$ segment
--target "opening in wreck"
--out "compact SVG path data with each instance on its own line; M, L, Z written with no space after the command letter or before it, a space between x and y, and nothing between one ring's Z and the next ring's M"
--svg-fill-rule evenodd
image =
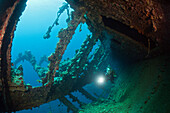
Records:
M0 67L1 74L0 77L0 103L3 103L0 107L0 112L41 112L58 113L62 112L97 113L103 112L114 113L146 113L158 112L163 113L168 112L170 103L169 96L169 70L170 66L169 47L169 43L167 37L166 29L168 25L167 19L169 18L169 13L165 10L169 9L166 1L162 2L156 0L144 1L146 0L127 1L129 0L122 1L116 0L112 2L109 0L100 0L97 2L93 0L69 0L63 1L53 0L49 2L49 0L41 0L40 4L38 0L11 0L13 1L5 0L0 3ZM20 21L18 21L20 16Z
M144 44L144 46L148 47L148 38L150 38L143 35L138 33L138 31L132 28L131 28L128 26L118 21L108 17L104 16L102 16L102 19L105 26L118 32L119 32L124 35L129 37L138 42L142 44ZM155 42L151 40L150 41L150 48L152 49L156 47L156 42ZM117 43L121 43L117 41L118 40L112 40L116 42ZM149 30L146 31L149 32ZM150 29L152 30L151 27Z
M24 61L17 61L18 57L30 51L40 65L44 67L47 67L48 63L49 63L47 57L54 51L57 41L58 43L59 38L57 37L58 33L61 28L66 28L67 24L66 19L68 18L67 11L64 11L61 15L61 16L58 20L58 25L54 26L50 35L51 38L46 40L43 37L48 29L49 25L51 25L56 19L57 12L61 6L66 2L62 1L53 1L49 3L48 1L44 1L40 4L39 1L27 1L27 6L21 17L19 22L17 25L17 29L15 32L12 49L12 62L14 62L15 67L18 67L21 63L23 66L26 75L24 77L28 83L34 86L38 85L38 81L36 84L36 80L39 80L39 78L36 78L29 77L30 73L31 72L35 72L30 75L37 75L37 77L38 77L37 73L33 70L30 62L26 60L22 59ZM66 59L73 58L76 53L85 39L87 34L91 34L89 30L88 32L87 26L86 24L82 24L80 25L79 25L74 36L74 37L69 44L65 52L61 61L68 60ZM69 6L69 12L70 14L72 10ZM74 43L75 41L79 43L75 44ZM50 8L46 8L50 6L52 7ZM84 30L80 32L79 31L79 30ZM27 75L28 73L29 71L29 75Z
M66 28L69 20L67 19L71 19L71 13L73 10L69 6L61 11L65 4L68 4L63 1L53 1L50 3L46 0L40 3L38 0L30 0L27 2L27 6L21 17L16 29L12 47L12 62L15 68L21 71L23 67L23 77L24 78L20 79L22 76L20 76L18 81L18 78L12 77L12 81L20 83L23 81L26 86L33 87L40 87L45 84L43 84L41 78L45 76L45 72L40 76L38 75L42 72L35 68L41 66L43 71L48 68L49 62L48 58L53 52L56 47L56 43L59 42L58 33L60 29ZM99 49L102 44L98 38L95 43L89 41L90 39L94 40L92 34L88 29L86 23L83 22L78 25L74 35L69 44L61 60L60 69L56 71L56 76L61 75L62 77L62 72L67 71L67 64L74 61L74 59L81 60L80 64L77 64L77 69L81 68L79 65L82 65L82 61L86 66L82 68L86 71L87 64L91 62L95 62L94 59L95 55L99 51L104 51ZM65 96L75 107L79 108L84 103L88 103L93 101L100 97L106 98L108 95L111 87L111 83L107 83L97 84L98 77L91 77L88 84L83 86L83 89L77 90L76 88L69 94ZM62 110L62 112L67 112L64 110L70 111L68 104L63 102L63 100L57 99L58 100L44 104L38 108L33 109L33 111L43 111L44 113L44 108L46 108L46 112L58 111ZM84 54L86 57L81 58L79 54L83 52L84 47L88 53ZM84 72L79 72L77 76L80 78L84 76ZM96 73L97 76L102 74L104 75L103 71ZM85 63L82 58L86 58L88 59ZM70 70L76 68L72 66ZM56 77L55 80L60 79ZM12 72L16 72L13 69ZM72 108L71 111L75 111ZM23 110L19 112L24 112ZM55 104L56 106L52 105ZM78 58L75 57L78 56Z

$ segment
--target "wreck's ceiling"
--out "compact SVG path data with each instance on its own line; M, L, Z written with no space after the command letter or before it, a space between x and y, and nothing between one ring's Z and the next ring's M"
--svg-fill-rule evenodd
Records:
M134 0L136 1L126 0L121 1L119 0L98 0L97 2L93 0L75 0L75 2L73 2L69 0L67 0L71 5L74 8L85 8L88 12L87 16L89 21L89 26L93 26L92 29L99 29L103 31L105 31L105 30L111 34L112 34L112 44L114 51L116 47L116 51L117 49L121 54L121 52L125 55L129 56L129 52L131 57L138 57L140 58L152 53L152 54L159 53L159 51L155 52L159 47L168 48L169 43L168 34L169 22L168 18L169 14L168 10L170 9L167 1L153 0ZM138 55L142 53L144 55Z
M168 52L170 43L169 36L169 31L168 33L170 22L169 23L170 13L170 5L169 1L155 0L98 0L96 3L96 0L66 0L71 6L75 11L86 11L86 21L90 30L95 34L100 35L100 41L108 39L111 40L111 44L112 50L114 50L125 56L126 56L138 59L144 58L148 56L152 56L157 55L163 52ZM1 76L2 84L7 87L2 90L4 95L6 93L6 101L8 105L11 105L9 92L7 88L8 84L8 80L10 80L11 60L11 47L13 36L15 29L17 23L26 5L25 4L27 0L1 0L0 3L0 58ZM1 108L9 109L11 108L4 108L8 106L1 106ZM5 100L1 97L1 103Z

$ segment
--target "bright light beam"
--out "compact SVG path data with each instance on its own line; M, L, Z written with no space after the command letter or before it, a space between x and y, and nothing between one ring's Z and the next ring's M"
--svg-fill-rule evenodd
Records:
M97 78L97 83L99 84L103 84L105 82L105 78L102 76L101 76Z

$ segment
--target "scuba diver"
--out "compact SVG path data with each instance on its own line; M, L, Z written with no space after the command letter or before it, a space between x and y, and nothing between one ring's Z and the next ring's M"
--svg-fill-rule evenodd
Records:
M111 89L113 86L114 81L117 76L115 72L111 67L109 64L108 67L106 69L106 73L102 76L98 76L97 81L97 86L101 88L102 90L103 88L103 92L99 95L95 93L94 93L97 97L101 98L100 97L104 98L107 97L107 96L111 90Z
M114 78L118 77L117 76L114 70L112 69L110 65L107 66L109 67L107 67L105 76L107 77L107 80L110 80L113 84L114 82Z

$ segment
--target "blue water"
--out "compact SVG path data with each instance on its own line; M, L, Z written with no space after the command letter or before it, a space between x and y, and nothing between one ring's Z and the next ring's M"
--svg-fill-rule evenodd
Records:
M12 48L12 62L16 59L18 54L22 52L23 54L26 50L30 50L35 57L38 63L39 61L41 56L45 55L48 56L54 51L59 38L55 37L58 35L58 31L62 28L66 28L67 26L66 21L65 21L67 17L66 11L62 14L59 20L59 25L54 27L52 30L50 39L43 39L43 36L46 32L49 26L55 21L57 12L64 1L65 0L28 0L26 9L25 10L20 18L20 20L17 26L14 37ZM86 24L82 24L82 30L80 33L78 29L77 29L70 44L69 44L65 53L62 60L64 59L71 58L75 55L75 50L80 48L80 47L82 43L86 37L86 35L91 34L89 30L88 29ZM17 112L18 113L46 113L50 112L55 113L66 113L67 109L67 107L61 103L61 106L59 100L56 100L49 103L42 105L41 106L37 108L33 108L33 110L25 110ZM32 85L33 86L41 86L41 84L37 82L39 78L37 74L33 69L33 68L29 62L25 61L21 62L17 65L22 64L24 69L24 79L26 84L28 83ZM101 89L98 88L93 85L89 85L84 88L90 92L95 92L99 95L101 93ZM80 100L85 102L87 103L91 102L91 101L84 97L81 93L77 92L73 92L73 95L77 96ZM47 63L43 63L43 66L47 67ZM79 107L77 103L74 103L75 107Z

